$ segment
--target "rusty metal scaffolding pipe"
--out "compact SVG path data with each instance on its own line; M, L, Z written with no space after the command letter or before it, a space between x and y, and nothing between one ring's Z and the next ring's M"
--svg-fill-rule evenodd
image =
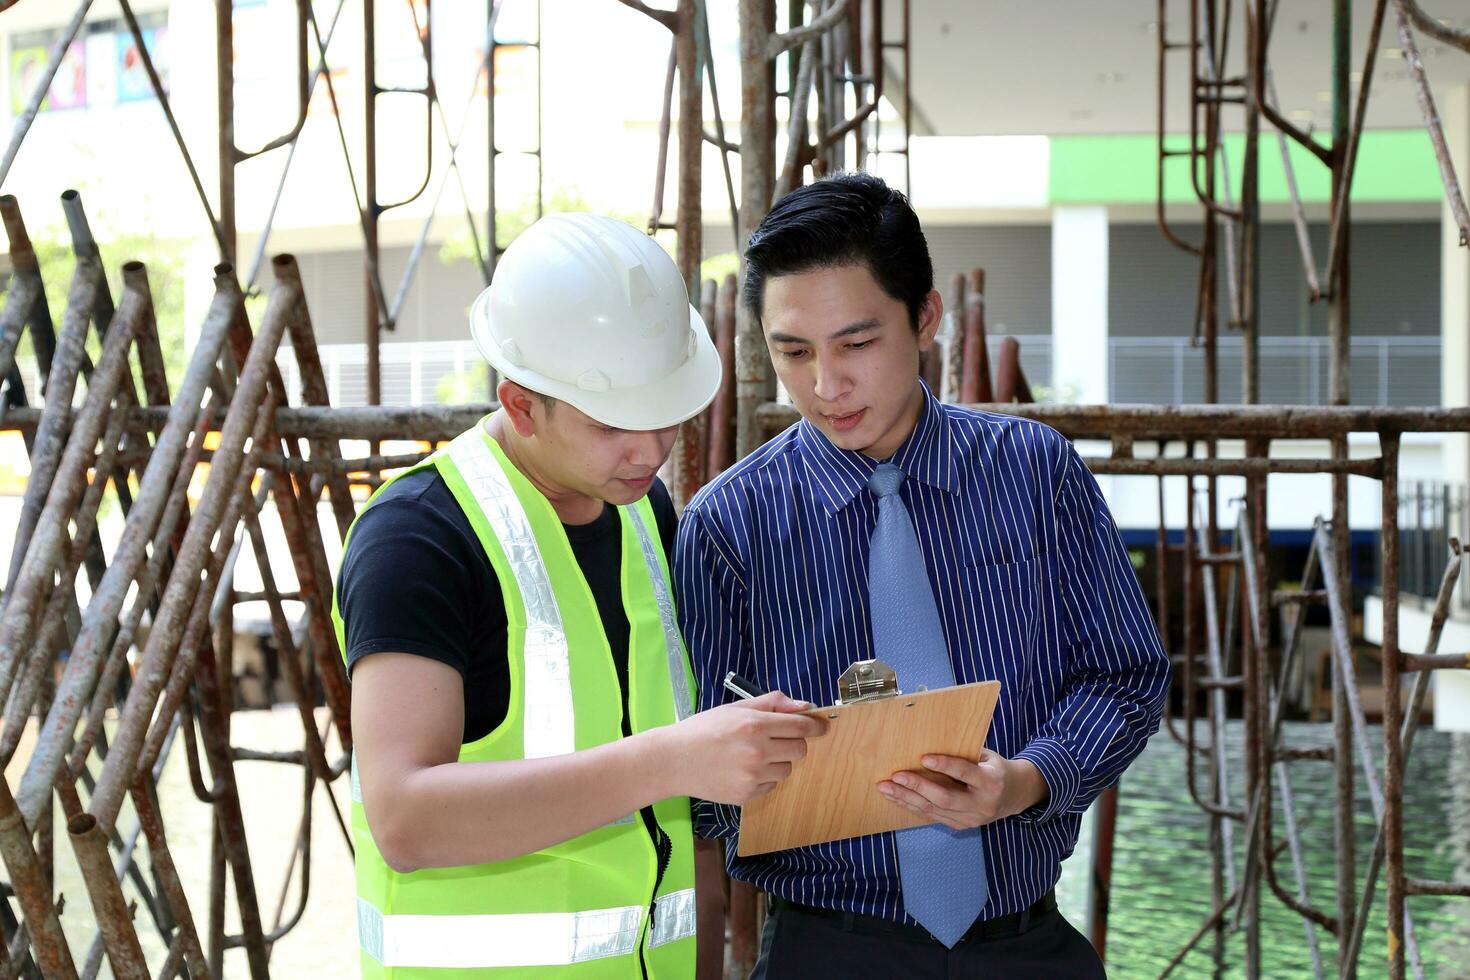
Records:
M1345 961L1351 964L1357 964L1385 852L1386 839L1385 826L1379 825L1368 858L1361 898L1358 904L1360 912L1347 939ZM1424 653L1432 656L1438 649L1462 562L1462 553L1458 540L1450 539L1451 556L1446 565L1433 610ZM1411 751L1423 705L1429 686L1429 677L1426 671L1416 678L1399 737L1406 766ZM1430 894L1409 887L1409 893Z
M721 358L722 370L721 382L711 407L708 446L707 475L712 479L735 462L736 386L734 354L736 322L735 304L738 289L735 274L728 274L721 283L716 295L714 328L716 349Z
M1444 136L1442 124L1425 73L1422 60L1407 17L1403 0L1393 0L1398 23L1400 44L1407 69L1434 151L1449 206L1459 232L1459 242L1462 247L1470 243L1470 216ZM1402 970L1401 959L1397 969Z
M960 391L960 400L965 403L990 402L994 400L988 354L985 317L985 270L976 267L969 272L963 310L963 355Z
M88 810L108 825L114 819L132 775L154 707L166 679L208 552L208 547L227 502L227 495L243 460L245 441L266 394L268 373L299 292L291 287L279 286L273 290L259 330L243 366L197 512L193 516L137 670L135 682L120 717L114 745Z
M139 774L149 771L163 752L172 719L182 705L194 676L199 651L206 638L206 633L216 617L213 613L217 601L224 592L223 583L232 580L234 563L240 547L236 530L244 514L258 511L270 490L271 474L263 476L261 489L252 497L249 486L257 467L258 448L252 448L241 471L242 499L229 505L221 522L221 528L230 530L230 534L222 535L205 571L205 585L195 597L176 657L155 714L157 719L146 739L137 767Z
M108 649L130 586L145 563L146 550L171 499L181 502L188 482L178 489L179 464L201 411L200 406L240 298L231 268L219 265L215 270L216 293L172 407L163 412L165 420L139 484L139 493L102 581L95 590L51 708L39 732L37 742L20 783L18 801L29 822L39 814L82 713L89 702L99 673L104 669L103 652ZM161 569L166 549L156 540L154 556ZM151 587L139 591L137 615L150 592Z
M1030 403L1034 401L1034 397L1020 362L1020 343L1013 337L1006 337L1002 341L997 362L995 400L1002 403L1018 402L1023 403Z
M25 514L17 541L17 555L24 539L27 543L22 560L12 563L13 586L6 591L7 602L0 616L0 695L7 695L32 638L39 609L68 542L68 524L87 486L85 474L92 461L93 450L107 420L109 406L127 367L132 335L144 315L146 299L135 290L127 290L114 321L115 340L106 348L74 426L68 425L71 439L63 445L67 433L43 422L44 440L50 444L44 451L57 459L43 479L48 493L30 521L37 530L33 538L24 533ZM69 311L57 362L70 362L82 350L77 329L85 330L88 312ZM67 386L63 377L56 382L57 398ZM65 404L70 402L71 392L65 390Z
M1400 836L1398 852L1393 852L1395 827L1390 823L1387 801L1391 794L1402 798L1402 757L1399 737L1401 708L1390 713L1386 699L1391 692L1385 684L1385 731L1391 750L1385 754L1384 779L1381 783L1368 739L1369 726L1362 706L1348 625L1347 597L1341 592L1334 546L1326 527L1319 521L1314 535L1323 566L1323 583L1329 594L1332 650L1350 713L1353 740L1377 824L1383 828L1388 853L1389 941L1390 976L1394 974L1396 961L1399 980L1403 976L1405 944L1417 965L1419 957L1411 920L1403 904L1402 886L1403 864L1401 824L1397 829ZM1389 605L1388 572L1390 559L1394 564L1396 578L1397 549L1389 544L1389 533L1396 535L1397 498L1386 475L1383 487L1384 511L1383 571L1385 582L1385 607ZM1391 637L1387 619L1385 619L1383 644L1386 676ZM1388 521L1388 502L1394 505L1394 521ZM1392 596L1396 613L1397 597L1396 582ZM1396 451L1386 450L1386 456L1396 460ZM1385 440L1396 443L1396 434ZM1400 878L1396 886L1394 878L1396 871ZM1392 695L1398 698L1397 684ZM1397 658L1396 642L1392 652ZM1399 900L1395 913L1394 900Z
M964 369L964 333L963 322L965 305L966 279L965 274L956 272L951 278L948 291L944 297L947 325L944 329L944 362L941 374L941 387L938 395L944 402L957 403L961 401L961 386Z
M6 295L4 308L0 315L0 377L8 376L14 361L14 355L22 333L38 299L43 297L43 288L39 277L15 271L12 275L12 279Z
M183 884L166 838L156 795L156 789L151 779L139 778L135 781L131 791L134 807L147 842L152 867L174 920L183 958L192 976L203 978L208 976L208 969Z
M181 543L188 488L197 463L205 433L204 421L202 417L195 430L193 441L179 470L153 541L153 553L137 582L137 598L119 624L99 679L94 688L82 735L77 739L66 762L67 770L75 776L86 772L86 761L93 747L102 736L107 709L111 706L115 689L127 664L127 658L144 611L156 606L156 600L162 598L157 583L166 581L172 554Z
M975 409L1043 421L1071 439L1111 440L1117 434L1136 439L1177 441L1188 438L1243 439L1255 436L1272 440L1321 439L1340 434L1394 430L1404 432L1470 432L1470 408L1384 408L1349 406L1177 405L1153 406L1136 405L976 404ZM302 410L282 411L280 424L290 430L328 430L328 418ZM766 432L776 432L797 420L796 410L790 406L767 404L758 413ZM369 431L368 418L360 416L350 424L354 431ZM341 409L344 422L358 409Z
M1043 421L1072 439L1108 441L1118 434L1140 441L1199 439L1240 440L1257 433L1276 440L1325 439L1333 435L1386 430L1433 433L1470 431L1470 408L1428 408L1333 406L1196 405L1184 406L1018 404L978 403L971 408ZM284 437L421 442L441 442L454 438L497 407L494 403L469 403L464 405L396 407L302 407L277 409L274 430ZM761 433L774 434L799 419L794 407L766 402L756 411ZM159 407L136 407L128 411L129 431L159 431L166 424L169 412ZM33 432L41 412L36 409L12 409L0 423L0 431ZM223 419L217 411L212 419L216 428ZM72 412L61 413L70 421Z
M0 758L8 759L13 756L44 682L50 684L53 679L50 660L62 649L69 623L67 614L76 604L76 594L72 586L95 530L103 493L108 483L107 475L116 456L123 436L122 417L114 416L103 437L103 448L97 459L94 475L75 514L77 531L64 557L59 577L60 585L53 589L40 620L40 627L32 643L29 657L18 680L12 688L10 701L6 707L3 730L0 734Z
M12 286L7 292L4 321L8 337L13 322L15 331L29 325L33 344L42 378L50 373L55 347L54 329L36 256L16 199L12 194L0 195L0 217L3 221L10 247L9 253L12 267ZM13 364L14 344L19 338L18 332L13 339L5 342L12 345L1 366L6 368L4 376L9 376Z
M114 873L106 835L95 817L84 812L68 821L68 834L92 903L93 911L115 976L129 980L145 979L150 976L121 886Z
M0 778L0 852L10 876L10 886L19 901L38 963L48 980L75 980L77 973L52 899L50 882L42 870L25 821L17 807L6 779Z
M200 713L200 733L214 781L212 796L223 851L232 873L249 966L253 980L266 980L269 974L265 938L243 819L243 812L229 748L229 706L224 702L220 688L220 666L211 637L204 636L197 645L199 652L195 675ZM268 441L270 413L277 392L265 391L266 411L252 413L251 449L226 488L225 512L218 525L224 532L205 572L211 593L220 588L228 589L228 576L222 574L226 556L235 550L235 534L245 501L250 499L249 488L255 467L252 457ZM263 373L247 362L237 394ZM271 312L268 308L259 337L267 337ZM273 297L291 292L278 288ZM252 346L251 360L257 356Z
M73 279L51 370L47 376L45 397L46 413L41 417L32 451L31 470L18 520L5 593L7 607L13 604L22 566L27 560L29 544L44 508L71 429L70 421L50 409L71 406L76 389L77 378L86 357L85 343L99 292L106 288L100 261L79 259ZM6 658L0 660L0 696L7 696L15 665ZM36 569L28 567L28 574L34 580L38 574Z
M301 298L288 322L289 335L301 382L303 405L325 407L330 405L328 388L297 264L291 256L283 256L272 262L272 269L277 281L299 291ZM333 472L326 482L329 500L341 538L345 539L347 531L355 517L355 508L347 481ZM319 437L309 441L313 458L335 459L340 457L340 446L335 438ZM280 403L287 403L283 388Z
M246 532L250 540L266 594L273 634L281 663L301 719L305 743L305 753L313 773L324 781L331 782L346 766L334 767L326 758L324 745L315 727L314 706L305 683L299 651L283 609L274 576L270 569L270 558L264 533L255 507L244 507L243 511Z

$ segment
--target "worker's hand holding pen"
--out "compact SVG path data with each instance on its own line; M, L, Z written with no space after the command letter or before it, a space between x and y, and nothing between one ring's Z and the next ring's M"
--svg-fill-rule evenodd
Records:
M806 755L806 739L825 734L826 721L801 714L812 706L807 702L795 700L778 691L703 711L673 726L657 730L664 738L676 793L720 803L740 804L770 791L791 773L793 763Z

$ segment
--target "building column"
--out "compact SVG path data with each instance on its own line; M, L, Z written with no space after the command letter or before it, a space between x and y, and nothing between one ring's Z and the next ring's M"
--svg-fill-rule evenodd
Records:
M1108 210L1101 206L1055 207L1052 218L1052 385L1055 400L1084 404L1101 404L1109 401L1108 286Z
M1459 232L1447 203L1441 203L1441 276L1442 404L1447 407L1470 406L1470 249L1459 244ZM1446 137L1462 186L1470 169L1470 86L1462 84L1447 92L1441 103L1441 115ZM1470 433L1446 434L1443 452L1443 470L1445 482L1470 486Z
M1459 243L1459 232L1447 203L1441 202L1441 404L1447 407L1470 406L1470 250ZM1450 152L1463 188L1470 165L1470 85L1461 84L1446 93L1440 104L1441 118ZM1463 671L1437 671L1434 678L1435 726L1438 730L1470 732L1470 677ZM1443 438L1442 471L1445 482L1470 487L1470 433L1449 433ZM1453 646L1456 632L1465 633L1461 612L1448 625L1440 647L1445 653L1464 649L1463 641Z

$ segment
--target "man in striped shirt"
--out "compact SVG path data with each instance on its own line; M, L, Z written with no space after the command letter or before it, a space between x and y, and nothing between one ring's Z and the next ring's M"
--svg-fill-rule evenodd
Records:
M923 232L905 197L868 174L841 174L799 189L778 202L748 243L742 301L760 319L776 372L803 418L707 486L686 508L674 558L680 616L706 710L728 700L720 681L732 669L766 688L825 705L835 699L835 680L851 662L876 656L874 634L903 588L932 592L931 610L957 684L998 678L1003 687L981 758L926 757L927 773L899 773L873 787L897 805L926 813L951 831L945 844L977 881L901 873L909 851L891 832L738 859L738 808L706 802L696 818L700 835L726 839L729 873L770 893L771 905L757 977L938 977L1102 976L1102 965L1084 938L1057 913L1053 890L1089 803L1120 776L1158 726L1171 672L1130 562L1095 481L1069 442L1044 424L940 404L918 377L920 354L932 344L943 313ZM879 511L875 471L882 462L900 470L898 496L917 542L926 578L879 596L870 589L870 547ZM937 928L934 921L957 913L959 926Z

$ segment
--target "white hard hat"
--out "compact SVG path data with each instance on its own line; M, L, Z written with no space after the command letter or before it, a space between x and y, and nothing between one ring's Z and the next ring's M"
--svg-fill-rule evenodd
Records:
M529 389L566 402L603 424L632 431L669 427L698 414L713 398L721 379L721 362L701 316L689 303L685 284L670 256L645 233L619 220L587 213L558 213L544 217L517 237L498 262L491 285L478 296L471 313L472 337L482 355L501 375Z

